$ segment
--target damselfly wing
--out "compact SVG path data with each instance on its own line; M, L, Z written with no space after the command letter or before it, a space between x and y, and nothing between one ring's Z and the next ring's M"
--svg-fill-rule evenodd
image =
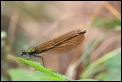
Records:
M56 53L57 54L64 53L78 46L83 43L85 36L84 38L84 33L87 31L76 30L74 31L72 31L59 37L47 42L45 42L35 47L37 51L37 53L39 53L46 52L55 54Z

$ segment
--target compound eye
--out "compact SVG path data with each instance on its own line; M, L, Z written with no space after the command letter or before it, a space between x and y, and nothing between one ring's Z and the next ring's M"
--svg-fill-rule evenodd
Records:
M21 50L22 52L21 56L26 55L27 51L26 53L25 50Z

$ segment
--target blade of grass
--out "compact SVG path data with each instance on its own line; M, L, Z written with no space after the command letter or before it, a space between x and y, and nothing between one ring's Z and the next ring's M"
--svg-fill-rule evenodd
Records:
M94 69L96 69L97 66L104 62L117 55L119 55L117 54L121 52L121 48L119 48L115 50L106 54L94 62L88 66L82 74L82 78L86 78L92 73Z

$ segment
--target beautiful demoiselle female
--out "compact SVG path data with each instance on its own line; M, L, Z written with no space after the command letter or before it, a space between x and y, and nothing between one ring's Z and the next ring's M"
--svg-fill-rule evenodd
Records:
M79 45L83 42L85 37L84 34L85 32L86 34L86 30L83 31L79 30L76 30L69 32L59 37L54 39L40 44L27 50L28 51L22 50L22 52L21 56L26 55L30 56L30 57L34 56L35 57L40 57L42 60L44 66L43 57L42 56L38 56L35 54L40 54L45 52L54 53L63 53L68 51L74 48Z

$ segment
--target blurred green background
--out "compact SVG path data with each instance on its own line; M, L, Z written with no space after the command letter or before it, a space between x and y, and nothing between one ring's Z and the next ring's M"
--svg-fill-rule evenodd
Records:
M8 57L11 55L17 57L21 54L21 50L25 49L26 50L31 47L33 47L37 45L46 41L48 41L66 33L73 30L80 29L86 29L87 31L85 35L85 40L83 46L79 49L73 52L66 53L58 55L50 54L41 54L44 58L47 67L59 73L67 76L75 80L79 80L85 78L85 79L89 78L98 80L107 81L120 81L121 79L121 23L121 2L119 1L105 1L107 2L99 1L41 1L2 1L1 4L1 80L11 80L9 81L18 80L23 80L27 79L22 75L25 74L29 74L35 71L34 69L12 59ZM69 55L64 55L67 54Z

